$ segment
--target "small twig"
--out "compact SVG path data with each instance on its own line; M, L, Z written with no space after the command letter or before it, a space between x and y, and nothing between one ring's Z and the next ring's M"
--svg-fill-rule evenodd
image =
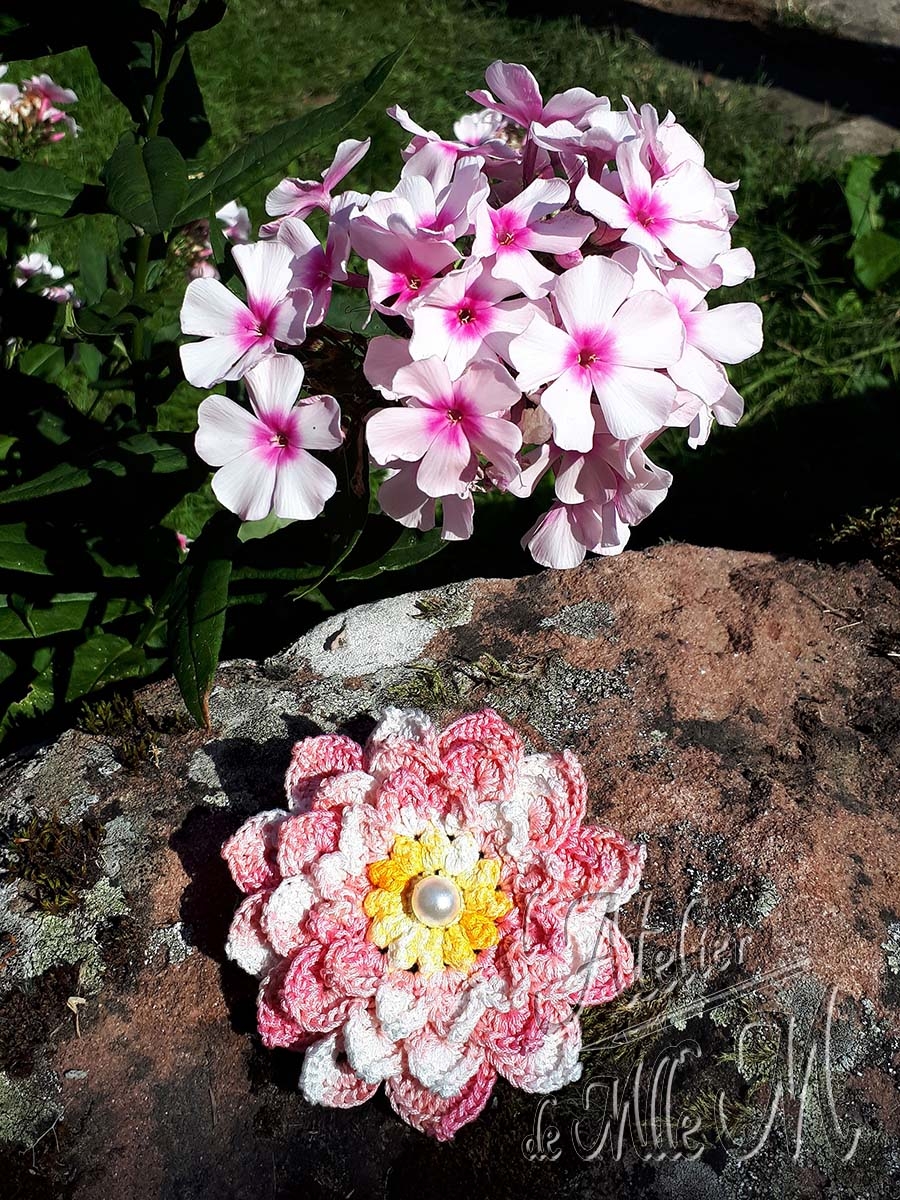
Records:
M76 1033L77 1039L81 1038L79 1015L79 1008L85 1005L87 1002L85 998L77 996L70 996L66 1003L67 1008L73 1013L75 1022Z
M56 1132L56 1127L63 1118L71 1100L63 1106L63 1107L52 1123L28 1148L26 1152L30 1151L32 1155L33 1167L36 1167L36 1162L35 1149L40 1142L51 1133L53 1133L57 1144L57 1149L59 1148L58 1139Z
M824 320L828 320L829 318L827 313L823 308L805 289L801 294L801 299Z

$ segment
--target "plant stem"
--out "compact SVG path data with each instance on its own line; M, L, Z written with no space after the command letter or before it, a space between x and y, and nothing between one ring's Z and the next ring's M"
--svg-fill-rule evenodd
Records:
M177 18L184 0L170 0L163 34L161 39L160 52L153 97L144 132L145 141L157 136L162 120L165 92L184 47L178 47L177 32ZM142 365L145 357L145 341L142 317L137 316L132 338L132 360L136 367L135 380L135 400L137 414L148 419L150 415L146 410L146 374ZM132 302L136 301L145 294L152 236L142 232L137 243L132 291Z

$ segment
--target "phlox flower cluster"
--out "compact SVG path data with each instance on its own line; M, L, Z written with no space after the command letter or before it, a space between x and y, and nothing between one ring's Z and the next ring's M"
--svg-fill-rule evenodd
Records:
M208 220L198 220L183 228L173 244L172 250L173 256L183 262L187 280L206 278L219 279L219 273L212 259L213 253L210 237L210 228ZM248 210L234 201L230 201L215 213L225 239L234 244L244 244L250 241L252 228Z
M34 75L18 85L0 82L0 148L13 152L61 141L66 135L77 136L79 128L72 116L63 107L77 102L76 93L55 83L48 74ZM8 73L8 67L0 63L0 81Z
M310 328L326 322L335 284L366 289L370 306L395 332L371 339L362 369L370 386L386 403L369 414L366 430L370 457L385 473L378 497L383 511L407 527L426 530L441 521L443 538L464 539L472 534L476 494L495 490L527 498L546 476L551 505L522 539L536 560L550 567L575 567L588 553L618 554L631 530L663 501L673 478L647 455L652 442L669 427L685 427L691 447L705 444L714 422L732 426L742 417L743 401L729 381L727 367L756 353L762 345L762 318L756 304L708 302L709 293L741 283L755 273L751 254L731 245L737 183L720 181L706 168L703 149L674 117L624 99L622 109L580 87L545 99L525 66L495 61L485 73L489 89L469 93L482 109L457 120L451 139L424 128L397 106L387 111L411 136L398 182L390 192L335 191L368 149L368 141L345 140L320 180L285 179L267 197L268 223L262 226L248 277L249 254L235 260L248 288L245 305L211 278L189 284L182 316L184 331L207 338L182 348L185 375L198 387L240 378L263 358L301 347ZM328 222L324 245L306 219L318 210Z
M78 303L74 286L71 282L64 282L65 269L57 264L53 264L47 255L36 250L22 257L17 263L15 269L15 285L22 288L35 279L40 285L40 295L58 304L63 304L71 302Z
M308 1102L344 1108L361 1105L383 1086L391 1106L410 1125L440 1140L448 1140L486 1106L498 1076L529 1093L550 1093L581 1077L581 1009L611 1001L632 983L636 971L631 948L618 926L617 911L638 889L646 851L611 829L585 822L587 784L574 754L526 754L520 736L492 710L465 715L441 731L420 711L388 708L363 747L345 736L326 734L296 743L286 777L286 807L256 813L223 846L224 858L243 897L230 928L226 953L260 982L256 1019L264 1046L303 1053L300 1088Z

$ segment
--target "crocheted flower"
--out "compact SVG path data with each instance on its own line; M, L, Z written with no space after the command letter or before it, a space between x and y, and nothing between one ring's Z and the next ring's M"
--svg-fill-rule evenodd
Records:
M226 951L244 969L261 977L257 1020L264 1045L304 1051L300 1087L308 1101L346 1108L363 1103L384 1083L389 1102L407 1123L445 1141L483 1110L498 1074L525 1091L547 1093L579 1078L581 1035L578 1008L610 1001L633 981L632 951L610 915L635 892L639 882L645 851L610 829L584 824L587 788L580 766L572 753L526 755L520 737L491 709L463 717L439 732L421 711L388 709L364 746L337 734L306 739L295 746L285 782L289 809L265 811L248 820L223 847L223 856L245 898L235 913Z

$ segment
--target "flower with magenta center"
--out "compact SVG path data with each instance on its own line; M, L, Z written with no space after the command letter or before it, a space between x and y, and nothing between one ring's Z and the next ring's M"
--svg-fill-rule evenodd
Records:
M223 505L245 520L260 520L273 511L281 518L307 520L317 517L337 488L335 474L307 451L334 449L341 444L340 409L331 396L318 396L296 403L304 376L302 365L290 356L279 354L266 358L245 375L252 413L224 396L211 396L202 402L198 411L199 428L194 442L199 456L218 469L212 479L213 492Z

